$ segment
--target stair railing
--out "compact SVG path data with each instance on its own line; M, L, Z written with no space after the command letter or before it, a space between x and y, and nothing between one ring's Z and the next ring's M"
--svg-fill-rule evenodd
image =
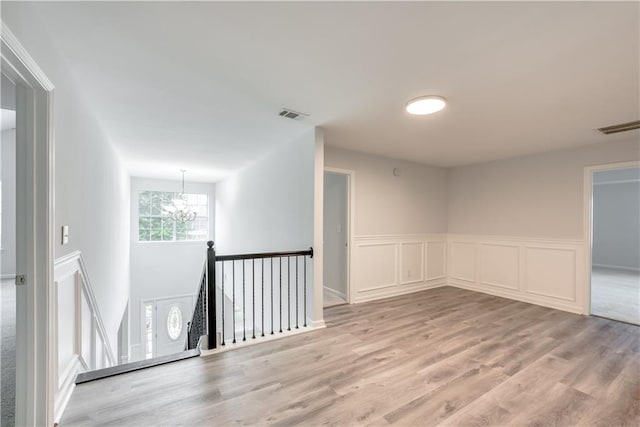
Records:
M216 256L214 242L208 241L207 258L193 318L188 327L188 348L195 348L201 335L207 335L209 350L218 347L218 333L220 333L220 345L225 346L230 340L233 344L240 340L254 339L307 326L308 262L313 256L313 248L297 251L256 253ZM202 319L206 319L206 325L203 325Z

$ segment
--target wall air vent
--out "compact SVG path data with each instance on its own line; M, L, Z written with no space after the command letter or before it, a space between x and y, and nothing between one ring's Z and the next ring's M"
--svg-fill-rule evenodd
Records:
M638 129L640 129L640 120L638 121L634 121L600 128L597 130L606 135L618 133Z
M300 121L309 116L308 115L308 114L303 113L292 110L287 108L283 108L279 113L279 116L291 119Z

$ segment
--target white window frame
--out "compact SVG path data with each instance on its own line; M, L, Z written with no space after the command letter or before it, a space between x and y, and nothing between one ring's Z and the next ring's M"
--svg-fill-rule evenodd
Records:
M136 229L136 234L135 238L137 243L146 244L156 244L160 243L164 244L171 243L182 243L205 242L209 239L211 223L211 216L210 195L207 193L197 192L185 193L185 195L203 196L206 197L206 201L207 217L199 216L195 220L204 220L206 224L206 237L199 239L176 239L177 233L175 220L173 226L173 240L140 240L140 218L141 218L139 206L140 197L142 193L173 193L175 196L181 192L165 190L142 189L137 191L135 202L136 215L135 216L136 222L135 231ZM164 215L146 215L141 217L154 218L162 218ZM199 207L204 205L198 204Z

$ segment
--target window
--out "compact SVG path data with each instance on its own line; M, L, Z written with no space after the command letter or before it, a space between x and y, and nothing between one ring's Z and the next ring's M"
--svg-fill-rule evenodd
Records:
M138 241L142 242L153 241L203 241L208 239L208 196L204 194L183 194L171 192L149 191L143 191L138 194ZM172 200L182 196L190 207L197 211L197 218L193 221L184 223L174 221L170 214L163 208L171 204Z
M144 303L144 310L145 330L144 334L145 344L145 359L149 359L153 357L153 313L154 303Z
M182 313L181 309L177 306L173 304L169 310L167 317L167 333L170 339L174 341L178 339L182 335L183 320Z

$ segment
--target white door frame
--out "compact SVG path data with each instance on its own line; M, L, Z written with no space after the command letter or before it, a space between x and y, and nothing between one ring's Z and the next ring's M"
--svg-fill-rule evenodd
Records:
M355 253L354 252L353 242L355 241L355 225L354 221L355 215L355 170L330 167L324 167L324 172L326 172L343 175L347 176L347 216L348 220L347 243L348 248L347 253L347 293L346 291L347 301L350 305L355 299L355 290L352 285L354 272L353 263Z
M141 360L145 360L146 348L145 314L144 309L145 305L149 304L153 304L153 321L152 326L154 337L153 335L152 357L157 357L157 333L158 329L157 308L157 302L173 299L185 298L189 297L191 299L190 303L190 307L193 307L197 298L197 294L184 294L173 296L145 299L140 300L140 336ZM193 316L193 312L188 314L189 318L186 321L191 321L191 317Z
M586 288L584 294L586 299L583 303L585 308L585 314L591 315L591 284L592 262L592 243L593 219L592 215L593 203L593 176L595 172L640 167L640 161L631 161L627 162L622 162L590 166L584 167L584 195L583 199L584 203L584 217L583 229L585 248L585 268Z
M54 235L53 215L54 187L53 92L54 86L5 24L2 21L0 34L1 46L0 51L2 72L15 82L18 111L16 115L17 124L17 230L24 239L17 239L17 275L25 275L25 284L17 286L16 351L16 425L52 425L54 420L54 393L52 341L55 336L47 320L53 309L52 285L53 281Z

